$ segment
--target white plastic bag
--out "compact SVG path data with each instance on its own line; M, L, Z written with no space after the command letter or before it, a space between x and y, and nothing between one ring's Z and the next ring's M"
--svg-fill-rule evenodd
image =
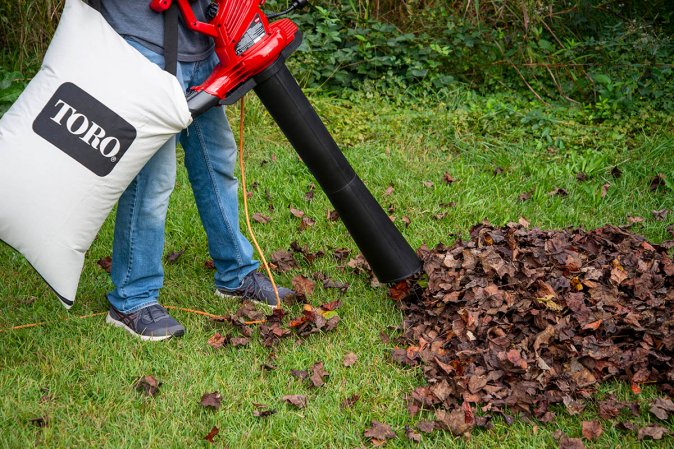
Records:
M22 253L55 292L65 306L71 307L75 298L85 254L112 208L125 189L153 154L173 135L189 125L191 118L184 94L177 79L147 60L114 31L100 14L80 0L67 0L59 25L40 70L16 102L0 120L0 239Z

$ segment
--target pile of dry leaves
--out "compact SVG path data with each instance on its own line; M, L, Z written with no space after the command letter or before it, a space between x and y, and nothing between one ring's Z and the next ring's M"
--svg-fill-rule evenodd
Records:
M470 241L420 250L428 285L418 289L416 297L409 295L405 285L391 289L391 295L398 300L405 315L404 340L409 347L393 350L393 357L397 362L412 366L421 365L428 385L415 389L408 399L408 408L413 415L421 408L436 409L436 424L458 434L487 423L489 415L507 410L548 422L556 418L549 405L562 403L572 415L581 412L600 382L613 378L628 382L636 394L642 384L654 384L666 395L674 395L674 265L667 253L674 241L655 245L623 228L608 226L589 232L577 229L544 231L513 223L501 229L484 223L472 228ZM607 419L617 417L623 408L638 413L639 406L609 399L599 402L599 415ZM660 419L667 419L674 411L672 401L667 397L656 399L650 411ZM652 437L668 433L650 426L639 431L639 437ZM479 407L484 413L473 415L474 407Z

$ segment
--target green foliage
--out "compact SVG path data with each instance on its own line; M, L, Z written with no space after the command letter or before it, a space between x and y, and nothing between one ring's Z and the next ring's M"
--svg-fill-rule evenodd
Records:
M25 87L25 80L20 72L7 72L0 66L0 118L8 110L11 105L19 96Z
M336 1L332 0L293 17L305 33L305 41L294 61L294 69L306 85L332 91L372 89L375 85L378 93L392 97L438 92L460 82L483 92L493 92L502 89L526 89L540 101L562 98L592 106L600 117L637 109L636 104L644 100L663 110L674 111L671 86L673 82L674 44L671 38L674 8L671 3L659 0L639 7L639 2L625 2L578 0L574 2L551 0L472 2L453 2L422 7L422 2L406 2L404 12L390 3L385 10L375 10L372 2ZM278 8L282 2L267 2L270 9Z

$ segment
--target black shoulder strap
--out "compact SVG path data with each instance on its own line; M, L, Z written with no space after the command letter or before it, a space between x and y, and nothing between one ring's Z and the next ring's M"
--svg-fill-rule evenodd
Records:
M177 70L178 44L178 11L176 3L174 1L170 8L164 12L164 47L165 69L164 70L176 76Z

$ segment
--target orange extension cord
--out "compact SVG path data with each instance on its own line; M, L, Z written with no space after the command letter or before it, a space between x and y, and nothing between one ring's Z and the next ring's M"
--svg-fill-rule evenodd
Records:
M243 194L244 209L247 228L256 249L262 261L273 287L276 298L276 304L275 308L282 308L281 302L276 284L263 252L259 246L256 239L251 226L248 207L246 181L243 154L244 156L244 118L245 120L244 96L240 101L239 146L239 164L241 172L241 179ZM167 309L176 310L184 312L196 314L214 319L221 318L221 316L202 311L174 306L163 306ZM37 322L0 329L0 333L34 327L52 323L48 322ZM65 318L59 322L66 321L73 319L84 319L104 315L108 312L100 312L92 314ZM246 325L261 324L267 320L245 322Z

